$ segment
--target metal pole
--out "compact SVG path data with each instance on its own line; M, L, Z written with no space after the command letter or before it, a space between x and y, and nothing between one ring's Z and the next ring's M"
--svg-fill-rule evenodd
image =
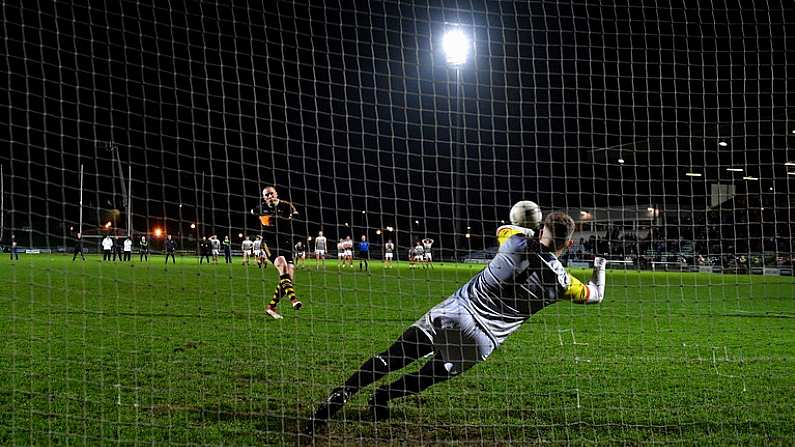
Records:
M2 241L2 237L4 218L4 184L3 167L4 166L0 165L0 241Z
M78 233L82 235L83 211L83 180L84 168L82 164L80 166L80 181L79 204L79 218Z
M128 195L127 204L127 234L129 238L133 238L132 219L132 191L131 168L131 164L128 168L128 186L127 191Z
M455 193L454 213L455 223L454 227L455 235L455 243L454 248L456 252L459 249L462 230L463 211L462 186L465 166L463 166L464 148L462 142L462 133L463 121L461 116L463 113L463 101L461 89L461 72L460 68L456 68L456 133L457 133L454 156L456 169L455 170L454 195ZM458 253L454 254L457 258Z

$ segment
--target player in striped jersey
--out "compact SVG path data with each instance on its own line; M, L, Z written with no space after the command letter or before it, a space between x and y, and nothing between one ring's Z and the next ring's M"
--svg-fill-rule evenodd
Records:
M497 232L500 247L496 255L485 268L443 302L434 307L405 331L387 350L367 360L341 387L334 390L310 419L307 431L312 432L321 427L357 392L393 371L399 370L427 355L432 355L431 359L415 373L404 375L392 383L378 388L368 403L375 420L389 417L388 404L391 400L414 394L462 373L485 359L534 314L559 300L568 300L583 304L595 304L603 301L605 285L605 259L595 258L592 279L585 285L568 273L558 259L571 244L574 222L566 213L553 212L546 217L539 240L534 240L533 230L514 226L501 226Z
M266 314L275 319L283 319L277 308L280 299L285 296L289 299L294 310L302 309L303 304L297 297L294 285L295 268L293 256L293 245L292 241L295 237L294 220L299 214L295 206L290 202L280 199L278 192L274 186L267 186L262 191L262 199L260 205L255 211L258 216L264 236L262 247L262 252L267 254L267 258L275 267L279 275L279 282L266 309Z

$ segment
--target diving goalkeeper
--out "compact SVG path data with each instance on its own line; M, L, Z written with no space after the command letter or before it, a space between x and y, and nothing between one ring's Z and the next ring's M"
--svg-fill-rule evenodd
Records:
M373 419L380 420L390 417L388 403L392 400L421 392L431 386L459 375L485 359L534 314L559 300L568 300L583 304L595 304L603 301L605 285L605 259L595 258L592 279L585 285L567 272L557 258L572 244L574 221L566 213L552 212L544 220L539 240L534 240L533 230L510 225L501 227L496 231L500 246L496 255L485 268L451 296L433 308L404 332L387 350L369 359L339 388L334 389L310 419L306 431L311 433L320 428L357 392L393 371L400 369L431 353L431 359L416 373L404 375L392 383L379 387L368 402Z

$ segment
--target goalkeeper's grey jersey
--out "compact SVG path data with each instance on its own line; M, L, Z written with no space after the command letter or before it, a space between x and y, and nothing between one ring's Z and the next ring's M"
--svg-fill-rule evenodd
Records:
M507 336L516 331L530 316L558 300L569 287L570 279L563 266L554 254L542 251L539 243L522 235L515 235L508 238L500 247L497 254L484 269L454 293L451 298L456 301L468 311L497 345L501 344Z
M315 250L326 250L327 239L323 236L320 236L315 239Z

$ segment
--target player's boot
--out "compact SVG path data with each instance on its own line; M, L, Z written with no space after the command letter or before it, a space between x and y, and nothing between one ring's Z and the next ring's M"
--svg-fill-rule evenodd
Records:
M344 388L335 388L329 395L324 402L310 418L305 429L306 434L312 434L326 426L328 419L338 412L353 395Z
M370 414L374 421L382 421L386 420L390 418L390 411L389 407L388 402L382 402L377 399L375 395L370 398L368 403Z
M276 308L269 305L266 309L266 314L267 314L273 318L279 320L279 319L283 319L282 315L278 312Z
M292 300L291 299L292 306L295 311L300 310L303 306L302 302L296 299Z

